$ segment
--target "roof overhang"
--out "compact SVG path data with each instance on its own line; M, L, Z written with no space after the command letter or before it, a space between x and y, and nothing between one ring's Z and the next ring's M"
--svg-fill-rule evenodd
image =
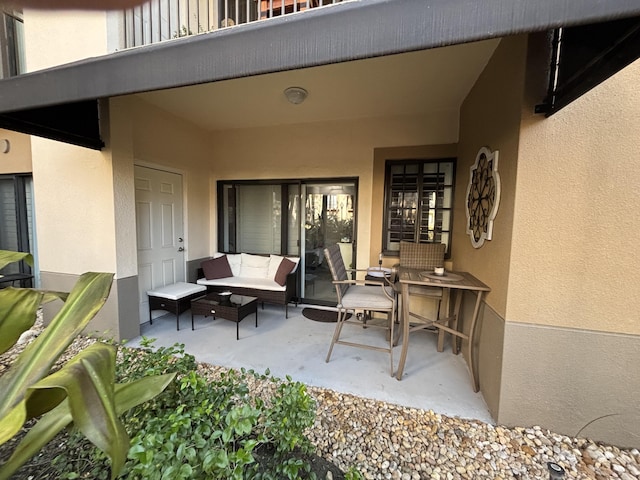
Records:
M640 15L640 2L636 0L501 0L367 0L349 2L212 32L92 58L0 81L0 112L4 128L45 136L52 129L56 131L56 139L93 148L100 148L102 140L91 133L88 139L75 130L90 123L98 125L98 113L90 108L98 99L204 83L439 47L516 34L547 30L558 27L593 23ZM54 119L66 114L76 116L76 120L61 129L61 124L50 125L47 119ZM297 38L295 48L291 48L290 38ZM54 107L56 115L49 115L49 108ZM24 129L25 123L31 126L31 132ZM87 108L73 108L83 104ZM34 131L40 123L43 128Z

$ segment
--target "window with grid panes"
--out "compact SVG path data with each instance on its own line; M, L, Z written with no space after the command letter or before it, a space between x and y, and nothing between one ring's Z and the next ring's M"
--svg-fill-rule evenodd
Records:
M455 181L455 158L427 160L387 161L385 173L385 203L383 233L383 249L385 253L393 255L399 251L400 241L427 243L443 243L447 245L447 257L450 256L451 231L453 223L453 192Z

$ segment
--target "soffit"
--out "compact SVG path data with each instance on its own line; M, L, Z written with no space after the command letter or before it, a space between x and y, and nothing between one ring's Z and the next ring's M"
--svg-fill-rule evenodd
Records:
M207 130L219 130L389 116L418 115L441 111L457 111L498 44L498 39L363 60L224 81L200 85L138 94L139 98ZM289 104L282 93L288 86L301 86L309 92L308 98L300 105Z

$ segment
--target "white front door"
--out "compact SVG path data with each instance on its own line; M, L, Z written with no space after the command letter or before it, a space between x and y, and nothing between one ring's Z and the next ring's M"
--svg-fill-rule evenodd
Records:
M183 217L182 175L151 168L135 166L135 190L138 274L139 282L139 312L140 324L149 320L148 299L146 291L185 280Z

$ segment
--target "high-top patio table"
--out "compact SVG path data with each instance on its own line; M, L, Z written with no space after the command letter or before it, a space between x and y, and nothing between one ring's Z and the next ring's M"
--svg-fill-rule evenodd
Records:
M459 353L459 343L462 339L467 341L467 354L470 373L475 393L480 389L475 369L473 351L475 328L480 307L484 293L490 291L489 287L468 272L445 272L445 275L440 277L431 272L400 267L398 273L398 279L401 288L402 302L401 316L402 340L402 347L399 364L396 374L397 379L401 381L408 349L410 325L412 317L431 324L438 329L438 351L442 352L444 348L444 336L446 332L452 334L452 350L455 355ZM444 317L441 313L438 319L431 319L410 310L410 295L409 290L411 285L419 285L431 287L438 287L443 289L443 295ZM476 300L473 314L470 320L469 334L463 333L460 311L464 290L476 292ZM452 313L449 298L452 290L455 294L455 305Z

